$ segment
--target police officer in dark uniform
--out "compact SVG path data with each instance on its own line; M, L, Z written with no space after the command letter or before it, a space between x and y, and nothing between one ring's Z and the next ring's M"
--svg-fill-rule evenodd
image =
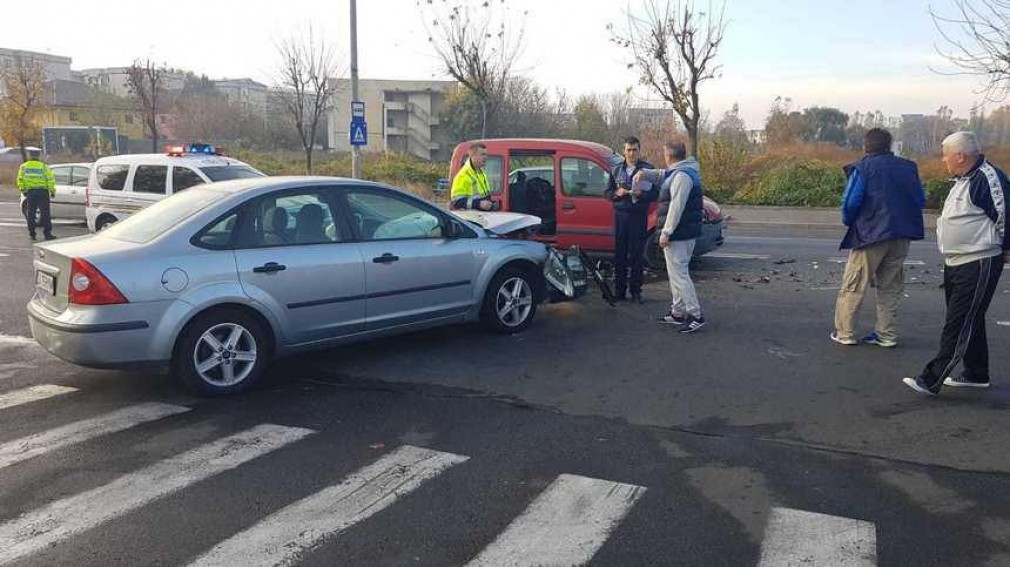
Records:
M640 159L640 140L632 135L625 139L623 149L624 161L613 168L606 196L613 204L615 215L615 255L614 259L615 275L615 297L619 300L626 300L630 285L631 300L637 303L643 303L641 293L647 236L647 220L649 205L655 200L658 193L654 185L650 184L645 189L632 183L634 175L641 170L654 168L651 164Z

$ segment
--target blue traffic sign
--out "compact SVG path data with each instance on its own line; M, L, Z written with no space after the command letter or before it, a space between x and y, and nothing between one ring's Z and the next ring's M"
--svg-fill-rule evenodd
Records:
M349 140L351 145L356 146L363 146L367 145L367 140L368 136L367 131L367 123L362 119L360 120L352 120L349 129Z

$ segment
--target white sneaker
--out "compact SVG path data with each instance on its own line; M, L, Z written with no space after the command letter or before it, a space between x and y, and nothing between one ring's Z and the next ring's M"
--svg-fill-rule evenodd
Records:
M833 331L830 335L830 339L835 342L839 344L849 346L858 345L860 342L853 338L847 339L843 339L839 337L837 331Z
M990 382L973 382L965 380L963 377L946 377L943 383L945 386L967 388L985 389L990 387Z

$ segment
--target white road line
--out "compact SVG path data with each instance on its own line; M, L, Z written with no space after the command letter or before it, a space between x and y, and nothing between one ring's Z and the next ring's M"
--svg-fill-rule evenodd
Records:
M32 402L46 399L52 397L77 391L76 388L54 385L39 385L0 394L0 410L25 404Z
M290 565L296 562L302 553L318 544L325 538L338 533L384 509L428 480L437 476L452 466L466 461L469 457L410 446L404 446L344 479L339 485L332 486L286 507L218 545L192 563L196 566L229 566Z
M742 253L717 252L713 252L705 255L705 257L715 258L734 259L771 260L771 255L746 254Z
M644 487L572 475L561 475L502 533L468 565L485 567L541 565L562 566L582 565L589 561L645 491Z
M18 439L0 445L0 469L70 445L87 441L103 435L122 431L140 424L188 411L191 408L152 402L127 407L93 418L72 423L43 432Z
M38 551L217 474L237 467L249 461L297 441L315 432L306 429L264 424L199 447L124 476L106 485L54 502L0 525L0 564L12 563L25 556Z
M839 257L830 257L826 260L829 262L844 264L847 262L847 258ZM905 260L904 265L924 266L925 262L921 260Z
M833 567L874 567L876 563L876 544L875 525L870 522L786 508L774 508L771 513L763 542L759 567L776 567L786 565L801 565Z

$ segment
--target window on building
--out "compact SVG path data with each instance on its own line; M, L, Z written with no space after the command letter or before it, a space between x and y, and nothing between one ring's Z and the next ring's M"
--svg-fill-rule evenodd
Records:
M69 120L73 122L78 122L80 121L79 117L79 113L72 110L69 114Z

